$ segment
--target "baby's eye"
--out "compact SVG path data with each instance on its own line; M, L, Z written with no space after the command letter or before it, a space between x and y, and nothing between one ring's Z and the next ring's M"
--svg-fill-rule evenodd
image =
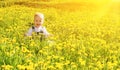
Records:
M38 21L41 22L41 20Z
M35 21L38 22L38 20Z

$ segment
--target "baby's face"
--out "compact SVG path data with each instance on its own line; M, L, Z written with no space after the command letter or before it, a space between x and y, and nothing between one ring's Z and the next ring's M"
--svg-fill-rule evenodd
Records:
M41 26L43 22L42 23L43 19L41 17L37 16L36 17L35 15L34 20L35 27L37 27Z

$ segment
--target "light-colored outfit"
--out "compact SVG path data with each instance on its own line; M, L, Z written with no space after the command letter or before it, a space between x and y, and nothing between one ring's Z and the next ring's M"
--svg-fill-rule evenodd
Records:
M45 27L41 26L38 28L37 28L34 26L30 28L26 34L26 36L31 36L32 34L32 32L41 32L46 36L50 35L49 34Z

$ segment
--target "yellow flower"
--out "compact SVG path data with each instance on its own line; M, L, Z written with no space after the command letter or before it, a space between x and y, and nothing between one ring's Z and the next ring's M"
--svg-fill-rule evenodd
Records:
M88 56L88 54L84 52L84 55L87 56ZM93 53L93 55L94 55L94 54Z
M96 63L98 68L102 69L103 68L103 64L99 61Z
M30 44L30 46L35 46L35 42L32 41Z
M47 60L50 60L52 57L53 56L47 56Z
M113 66L117 66L118 65L118 61L115 60L113 63Z
M30 52L26 57L27 58L32 57L33 56Z
M2 69L9 70L13 68L13 66L9 65L2 65L2 67L1 65Z
M44 62L43 61L39 61L38 64L43 64Z
M71 51L74 52L76 50L73 48L71 48Z
M116 69L119 70L120 70L120 68Z
M17 65L17 68L20 70L25 70L26 66L22 65Z
M32 36L28 36L29 39L32 39Z
M4 53L8 56L10 56L10 52L6 52Z
M90 51L94 51L94 50L91 46L90 49L89 47Z
M77 68L77 64L76 64L73 62L71 62L71 64L73 68Z
M25 70L35 70L33 66L31 65L27 66L25 66Z
M14 39L13 38L12 43L16 43L16 39Z
M30 52L26 47L22 47L22 52L26 53L24 52Z
M63 64L61 63L55 63L57 68L60 69L64 68L63 67Z
M26 44L22 43L21 43L22 46Z
M43 53L43 50L39 50L39 53Z
M74 68L77 68L77 65L75 64L71 66Z
M65 65L68 65L70 62L68 59L65 63Z
M59 50L62 50L62 47L60 46L55 47Z
M79 61L83 67L84 65L85 67L86 61L81 58L79 58Z
M114 67L112 62L107 62L107 66L110 70L111 69Z
M90 56L93 57L94 55L95 54L91 53Z
M1 18L0 16L0 21L3 20L2 16Z
M60 57L58 56L53 55L53 58L58 59Z
M64 60L64 57L60 57L60 60Z
M27 63L28 61L28 63L32 61L30 60L26 60Z
M49 55L48 54L46 51L42 53L45 55Z
M15 50L19 50L20 49L18 45L17 47L16 45Z
M55 67L53 66L48 66L48 70L49 69L55 70Z
M99 69L95 67L94 70L99 70Z
M81 55L83 53L80 51L78 51L78 54Z

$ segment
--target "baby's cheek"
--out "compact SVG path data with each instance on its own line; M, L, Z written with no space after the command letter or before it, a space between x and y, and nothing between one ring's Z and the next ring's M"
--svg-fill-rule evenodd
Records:
M36 24L36 22L33 23Z

